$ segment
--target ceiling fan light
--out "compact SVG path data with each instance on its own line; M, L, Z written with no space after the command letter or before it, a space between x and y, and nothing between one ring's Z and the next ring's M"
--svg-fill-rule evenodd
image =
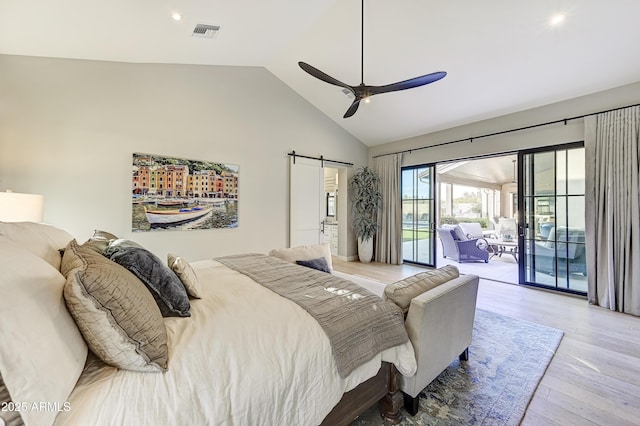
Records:
M550 18L549 23L551 26L556 27L560 25L565 21L565 17L567 17L562 13L558 13L556 14L555 14Z

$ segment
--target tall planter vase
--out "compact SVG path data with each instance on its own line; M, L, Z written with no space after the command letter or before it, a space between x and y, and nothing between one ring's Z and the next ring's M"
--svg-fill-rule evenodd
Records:
M358 238L358 253L359 259L361 263L370 263L373 257L373 237L366 240L362 240L361 238Z

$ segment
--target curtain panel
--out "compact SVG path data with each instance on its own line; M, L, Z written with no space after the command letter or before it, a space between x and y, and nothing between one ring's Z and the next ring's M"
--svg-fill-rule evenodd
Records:
M379 157L374 160L374 169L380 178L381 183L380 187L382 196L382 205L378 220L379 229L377 235L375 250L375 260L379 262L394 264L402 264L402 227L400 185L401 177L401 162L402 154L394 154Z
M586 235L587 252L588 302L613 310L640 316L640 149L639 145L640 127L640 108L638 106L585 117L585 157L587 169L586 178L586 223L588 231Z

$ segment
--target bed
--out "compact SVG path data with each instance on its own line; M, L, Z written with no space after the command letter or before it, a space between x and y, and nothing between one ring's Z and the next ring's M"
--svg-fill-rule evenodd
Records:
M384 414L393 420L399 411L396 371L409 377L416 372L415 354L407 335L397 337L400 342L347 369L341 366L326 330L308 310L230 266L227 258L194 262L188 265L198 279L199 300L191 297L189 315L162 317L167 349L166 372L132 371L109 365L87 348L87 336L69 312L71 304L62 297L70 274L58 250L68 254L71 235L48 225L26 223L16 224L0 223L0 260L3 272L0 288L0 394L1 402L0 419L11 426L23 423L29 425L140 425L211 424L215 425L348 424L360 413L385 395ZM340 278L272 256L254 255L274 264L286 264L285 269L295 268L301 277L315 275L321 280L330 279L332 289L344 281ZM379 309L402 312L392 303L380 299L375 302ZM355 292L333 291L342 299L349 299L348 294L371 295L366 289ZM145 359L153 365L162 365L162 361Z

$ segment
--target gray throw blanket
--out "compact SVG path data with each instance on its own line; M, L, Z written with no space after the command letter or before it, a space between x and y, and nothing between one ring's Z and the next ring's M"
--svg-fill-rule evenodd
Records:
M329 338L339 374L343 379L359 366L365 363L384 350L408 342L402 311L395 304L385 301L361 287L351 282L317 270L284 261L274 257L257 254L244 254L214 259L227 266L251 278L258 283L280 295L294 302L307 311L322 327Z

